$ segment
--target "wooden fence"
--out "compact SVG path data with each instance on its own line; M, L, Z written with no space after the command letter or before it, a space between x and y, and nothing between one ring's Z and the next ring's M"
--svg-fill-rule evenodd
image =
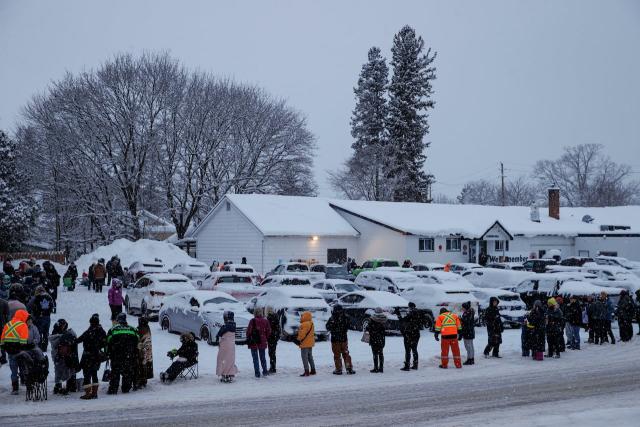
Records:
M35 251L31 252L14 252L10 253L6 252L0 252L0 259L6 260L8 256L11 256L13 260L17 261L20 260L27 260L31 258L38 260L48 260L62 264L66 264L66 257L64 251Z

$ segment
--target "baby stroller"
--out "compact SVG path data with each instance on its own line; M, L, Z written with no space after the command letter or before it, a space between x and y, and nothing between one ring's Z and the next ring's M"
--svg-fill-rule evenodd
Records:
M46 354L36 347L34 349L20 352L16 357L20 370L20 374L23 381L26 385L26 401L40 401L47 400L47 379L49 372L49 362Z

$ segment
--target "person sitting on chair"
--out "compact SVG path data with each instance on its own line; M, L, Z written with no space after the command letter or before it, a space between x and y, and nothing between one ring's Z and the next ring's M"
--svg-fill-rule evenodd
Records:
M183 333L180 338L181 346L179 349L172 349L167 354L173 361L170 367L166 371L161 373L160 376L162 382L171 382L185 369L196 364L198 355L198 346L195 341L195 337L190 333Z

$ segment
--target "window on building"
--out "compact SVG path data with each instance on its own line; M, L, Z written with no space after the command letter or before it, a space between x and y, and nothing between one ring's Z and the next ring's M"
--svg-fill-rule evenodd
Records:
M461 240L458 238L447 238L446 241L446 251L451 252L459 252L461 249Z
M501 240L498 240L494 241L494 245L495 252L502 252L509 251L509 241L507 240L503 241Z
M427 252L434 251L434 239L432 238L420 238L419 241L419 251L422 252Z
M226 210L229 211L230 211L231 207L230 202L227 201L226 204Z

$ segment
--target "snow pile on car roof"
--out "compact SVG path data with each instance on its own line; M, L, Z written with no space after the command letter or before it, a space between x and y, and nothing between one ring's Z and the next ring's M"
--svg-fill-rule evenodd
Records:
M110 260L112 256L116 255L120 258L122 267L129 267L130 264L136 261L152 261L157 258L161 260L167 268L171 268L176 264L182 262L190 263L196 261L180 248L172 244L153 240L143 239L133 242L127 239L118 239L108 245L102 246L91 252L80 257L76 262L79 272L88 271L89 266L102 257L106 262Z

